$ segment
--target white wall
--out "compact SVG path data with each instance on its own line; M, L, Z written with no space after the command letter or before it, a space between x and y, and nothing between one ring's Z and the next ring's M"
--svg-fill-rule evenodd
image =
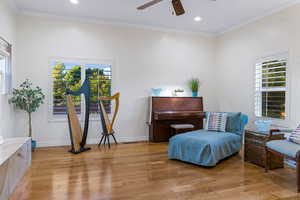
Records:
M202 85L199 93L204 96L205 110L216 110L216 103L214 91L215 75L215 42L214 38L181 33L171 33L133 28L120 27L91 23L87 23L40 17L20 16L17 21L18 33L17 32L18 51L23 53L18 54L17 61L17 77L18 83L28 78L48 92L50 78L48 61L50 57L80 58L89 59L113 59L115 63L113 67L113 86L116 91L121 91L121 100L120 111L116 125L116 136L122 141L129 141L144 140L148 138L148 130L146 125L147 111L147 98L152 87L185 87L187 80L193 77L200 78ZM67 123L48 122L48 108L49 94L45 103L38 112L33 115L34 138L42 145L56 145L69 144L69 136ZM99 122L92 122L92 127L89 132L89 142L98 142ZM23 135L26 128L24 114L20 113L17 118L17 132Z
M121 106L116 126L117 136L120 141L134 141L148 139L148 130L145 123L147 115L147 98L151 87L185 87L188 79L192 77L199 77L202 83L200 94L204 96L205 110L234 111L240 111L247 114L254 120L254 66L257 59L286 51L289 52L290 107L289 120L277 122L279 124L294 127L300 120L300 108L298 86L300 82L300 29L298 21L300 17L300 5L296 5L280 12L216 37L207 37L181 33L172 33L144 29L120 27L93 23L88 23L37 16L19 16L17 20L17 44L18 52L15 79L19 83L27 77L47 92L46 104L33 116L34 138L43 146L69 144L68 126L66 122L49 122L48 113L50 75L49 70L49 58L56 57L97 60L106 59L113 59L115 63L113 67L113 88L121 93ZM24 113L18 112L16 123L16 133L21 136L27 133L27 123ZM91 128L89 134L89 142L98 142L99 122L91 122ZM11 18L5 21L5 25L10 24L10 33L5 33L9 39L13 34L13 21ZM12 127L1 114L1 123L6 124L4 132L11 132ZM1 97L0 106L8 109L5 97Z
M285 51L289 51L289 62L290 98L290 120L278 122L277 123L281 125L293 127L300 122L300 93L298 88L300 84L300 28L299 24L300 12L300 5L298 4L273 15L225 34L217 38L217 56L216 56L218 76L218 98L220 110L229 111L241 111L250 115L253 120L254 116L254 73L255 61L260 58L276 54Z
M16 18L14 12L9 5L7 0L0 0L0 36L2 37L13 45L13 55L15 55L15 42L16 22ZM14 130L14 116L15 116L12 108L13 107L8 104L8 96L0 94L0 135L4 136L5 138L9 137L13 137L15 135ZM14 62L13 65L13 72L15 71L14 66ZM14 76L13 79L15 78Z

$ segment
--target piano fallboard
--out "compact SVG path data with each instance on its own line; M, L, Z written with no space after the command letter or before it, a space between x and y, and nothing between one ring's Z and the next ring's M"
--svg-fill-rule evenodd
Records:
M203 109L203 97L150 97L149 106L149 118L148 122L149 126L149 137L150 141L155 142L167 142L172 135L170 126L173 124L190 124L194 125L194 130L203 129L203 119L205 116Z
M204 112L200 111L156 111L153 113L154 119L155 120L168 120L191 119L203 119L205 115Z

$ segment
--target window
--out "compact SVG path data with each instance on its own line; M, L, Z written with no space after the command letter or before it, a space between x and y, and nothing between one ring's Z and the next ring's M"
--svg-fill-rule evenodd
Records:
M0 90L2 94L8 94L11 90L11 49L12 49L10 44L6 41L0 37L0 85L1 89Z
M262 117L282 119L286 119L287 113L287 56L283 55L274 58L266 59L256 64L256 69L255 92L255 113L257 117Z
M111 96L111 64L88 64L76 62L70 62L55 61L51 62L52 76L52 91L51 107L53 116L64 116L67 114L66 97L66 88L68 88L75 91L79 89L86 77L89 77L90 85L90 90L91 94L90 99L90 113L95 114L99 113L98 106L98 96ZM84 98L81 96L73 96L73 100L77 114L82 116L84 108ZM111 107L110 102L104 102L105 107L107 112L110 113L111 111Z

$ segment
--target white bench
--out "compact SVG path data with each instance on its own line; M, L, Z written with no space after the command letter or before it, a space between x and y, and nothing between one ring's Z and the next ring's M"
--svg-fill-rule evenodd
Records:
M195 130L194 129L194 125L192 124L172 124L170 125L171 129L171 136L177 135L178 134L187 132Z

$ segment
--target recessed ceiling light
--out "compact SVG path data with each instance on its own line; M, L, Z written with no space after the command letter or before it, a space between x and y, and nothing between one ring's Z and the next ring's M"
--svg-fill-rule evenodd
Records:
M198 16L194 18L195 19L193 20L198 22L202 20L202 18Z
M77 0L71 0L69 1L73 4L79 4L79 1Z

